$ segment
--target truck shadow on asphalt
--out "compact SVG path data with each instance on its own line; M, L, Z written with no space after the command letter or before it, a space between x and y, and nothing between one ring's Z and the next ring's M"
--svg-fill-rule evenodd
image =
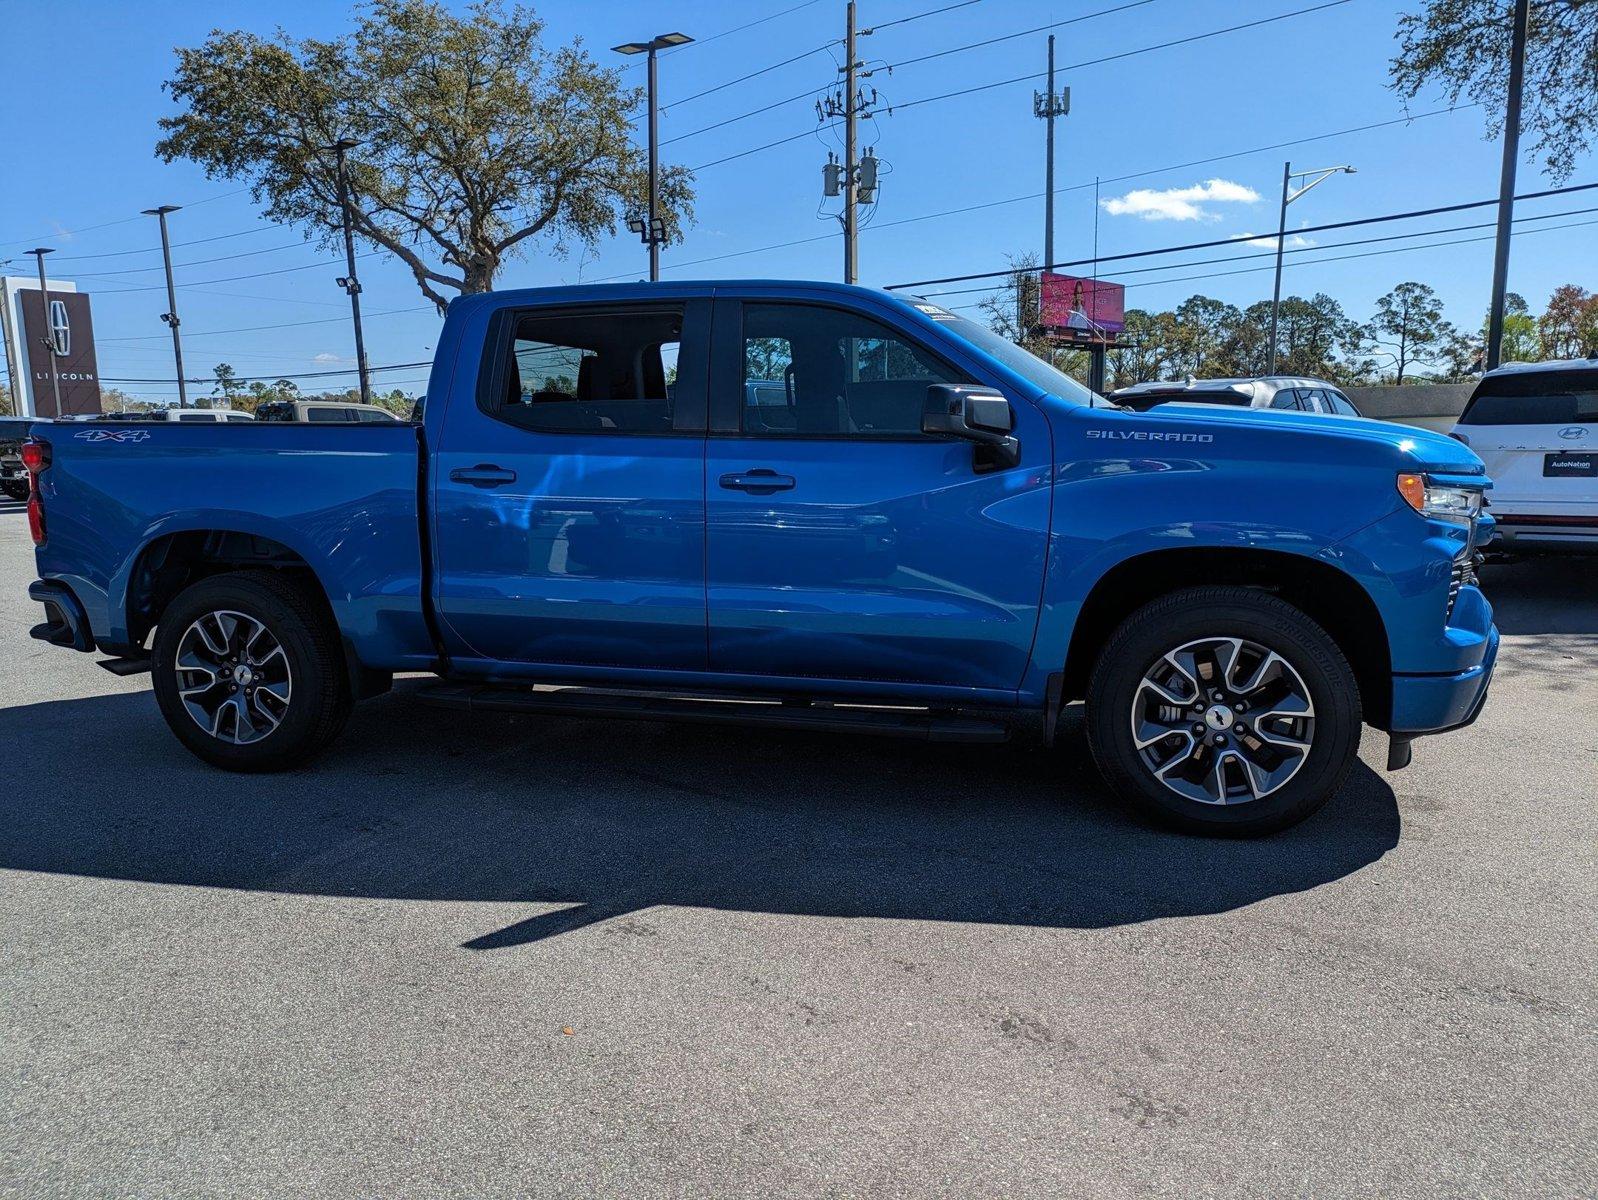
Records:
M1481 571L1482 588L1494 608L1494 620L1503 635L1558 634L1598 634L1598 556L1570 554L1528 558L1518 561L1486 564Z
M1322 812L1286 834L1251 842L1201 839L1148 828L1124 813L1102 790L1078 727L1067 728L1059 749L977 748L790 733L520 716L474 716L422 707L402 691L359 707L344 738L316 765L284 776L235 776L205 767L184 752L163 726L148 691L0 709L0 743L22 748L39 770L14 769L0 799L0 867L114 879L287 893L427 900L525 902L535 909L523 920L464 943L476 951L523 945L657 905L838 917L876 917L1091 929L1226 911L1337 880L1374 862L1397 843L1401 822L1392 789L1363 763Z

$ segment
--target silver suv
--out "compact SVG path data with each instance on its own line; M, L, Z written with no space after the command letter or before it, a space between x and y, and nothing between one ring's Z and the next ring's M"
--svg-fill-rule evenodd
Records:
M1116 390L1108 398L1135 411L1145 411L1159 404L1170 402L1215 404L1239 407L1284 409L1332 415L1363 416L1341 389L1325 381L1306 377L1266 376L1262 377L1199 380L1191 378L1184 382L1147 382Z

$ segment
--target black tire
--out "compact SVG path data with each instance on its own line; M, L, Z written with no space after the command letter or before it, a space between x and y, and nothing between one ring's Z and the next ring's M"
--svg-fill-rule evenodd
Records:
M1226 836L1260 836L1293 826L1320 808L1343 783L1357 756L1362 726L1359 689L1347 659L1325 630L1299 609L1269 593L1241 587L1209 586L1185 589L1157 599L1132 613L1115 631L1098 656L1087 694L1087 735L1094 760L1111 789L1146 816L1187 832ZM1286 782L1257 798L1208 803L1182 795L1155 776L1155 768L1139 753L1133 731L1134 712L1145 675L1169 652L1209 638L1240 638L1281 656L1307 688L1314 715L1310 747ZM1224 789L1228 764L1216 767ZM1233 717L1223 711L1216 719L1230 722ZM1249 769L1237 763L1232 777ZM1171 736L1180 751L1180 732Z
M8 498L17 501L24 501L28 499L30 492L30 487L28 481L6 480L0 483L0 488Z
M337 630L320 597L290 578L269 570L249 570L209 577L184 589L163 612L155 637L152 660L153 685L161 711L172 731L191 752L212 765L237 772L272 772L303 764L329 745L344 728L353 703ZM206 614L216 612L237 612L260 622L282 648L292 679L292 689L278 725L259 739L236 745L204 729L183 703L177 666L178 647L187 631Z

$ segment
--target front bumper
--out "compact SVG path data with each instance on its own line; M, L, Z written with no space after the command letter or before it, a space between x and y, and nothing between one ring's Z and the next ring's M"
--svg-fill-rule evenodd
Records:
M1492 626L1487 637L1486 651L1480 664L1463 671L1445 675L1400 675L1393 678L1391 733L1396 739L1443 732L1469 725L1477 718L1485 702L1500 643L1499 631Z

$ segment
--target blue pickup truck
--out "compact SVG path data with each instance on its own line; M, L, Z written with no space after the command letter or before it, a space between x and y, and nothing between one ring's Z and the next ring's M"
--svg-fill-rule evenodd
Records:
M242 772L293 767L329 745L358 699L386 690L396 672L431 673L418 698L468 708L747 723L983 742L1024 734L1052 744L1065 705L1085 699L1087 747L1108 784L1146 813L1189 830L1254 835L1291 825L1319 807L1351 770L1365 722L1390 733L1389 768L1407 763L1411 738L1469 724L1484 701L1499 639L1474 573L1488 479L1470 449L1445 437L1361 419L1170 405L1142 414L1115 406L985 328L935 304L860 288L811 283L726 281L517 291L462 297L449 306L419 422L365 425L34 424L25 447L44 641L110 655L116 672L152 670L156 700L176 737L206 762Z

